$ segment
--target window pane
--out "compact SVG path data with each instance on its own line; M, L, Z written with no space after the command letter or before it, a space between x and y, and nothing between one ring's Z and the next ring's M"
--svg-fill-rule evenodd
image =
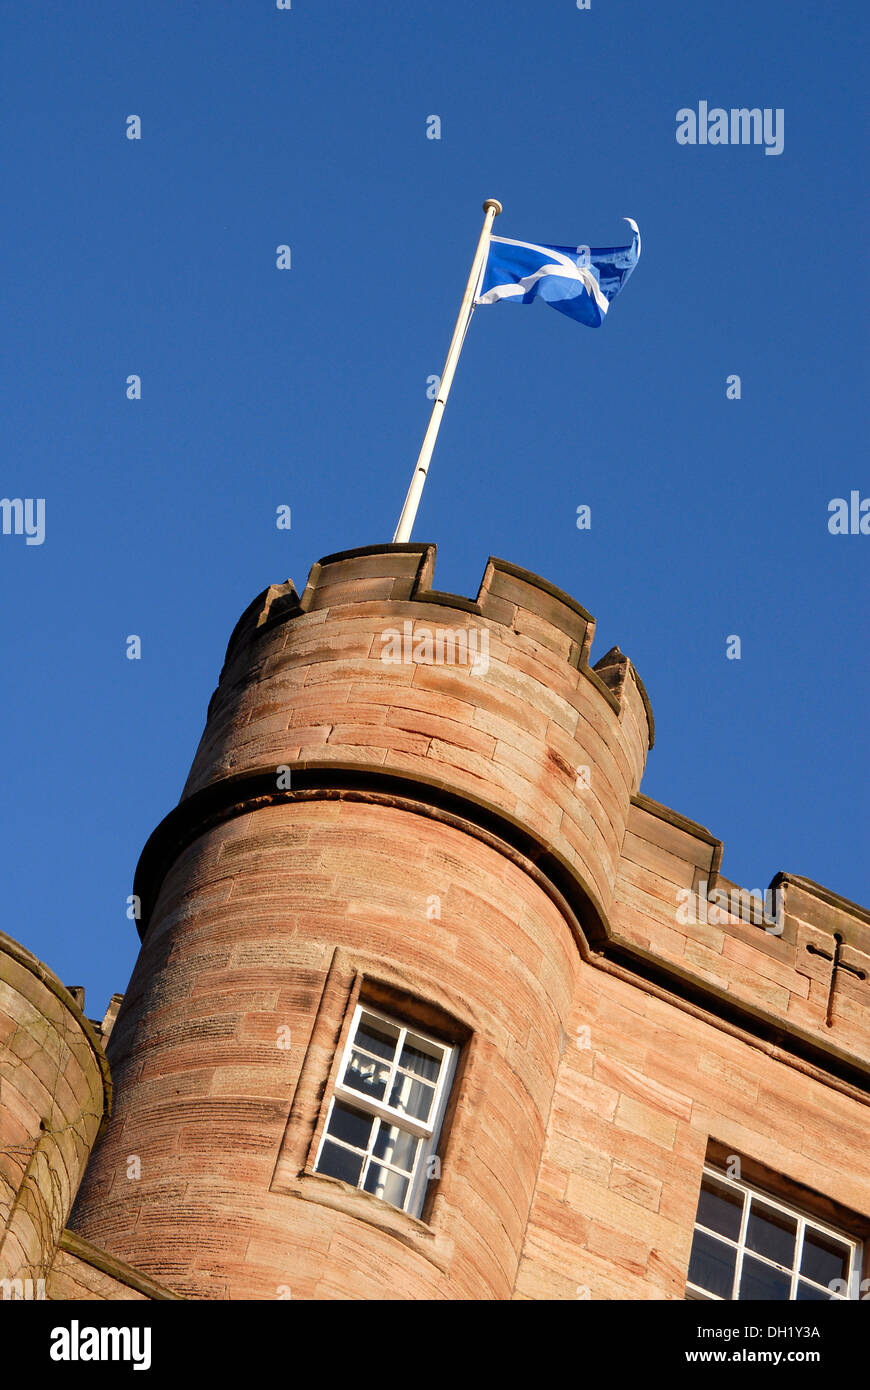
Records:
M362 1015L354 1039L354 1044L379 1057L391 1062L394 1056L398 1039L398 1031L368 1015Z
M800 1272L820 1284L827 1285L834 1278L848 1278L849 1249L842 1243L807 1225L805 1230Z
M421 1121L428 1120L434 1096L434 1087L401 1073L397 1073L390 1098L391 1106Z
M409 1179L397 1173L372 1163L369 1168L363 1185L365 1190L401 1209L403 1207L408 1187Z
M791 1268L794 1262L797 1223L795 1219L773 1208L767 1207L752 1198L746 1241L747 1247L752 1250Z
M698 1206L697 1223L732 1239L737 1240L739 1233L743 1207L743 1194L732 1190L705 1177L702 1183Z
M373 1122L372 1117L337 1101L333 1107L327 1129L330 1135L365 1151L367 1150Z
M725 1299L731 1299L736 1259L736 1250L722 1242L702 1232L696 1231L693 1242L688 1277L690 1282Z
M323 1145L316 1170L358 1186L364 1159L362 1155L357 1154L327 1140Z
M391 1164L411 1173L420 1141L417 1137L399 1129L381 1122L373 1151L376 1157L384 1159Z
M383 1100L389 1075L389 1067L383 1063L354 1050L349 1061L344 1077L344 1084L374 1099Z
M744 1255L739 1295L739 1300L788 1301L790 1294L790 1276L759 1260L748 1254Z
M799 1279L798 1284L796 1297L798 1301L830 1301L835 1296L829 1291L825 1291L815 1288Z
M400 1063L401 1067L413 1072L415 1075L436 1082L439 1072L441 1059L421 1050L407 1041L401 1053Z

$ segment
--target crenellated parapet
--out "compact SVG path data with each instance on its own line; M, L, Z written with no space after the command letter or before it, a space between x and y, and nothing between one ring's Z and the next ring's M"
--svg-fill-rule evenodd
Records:
M293 786L314 786L316 770L353 769L358 782L366 769L384 783L391 777L417 785L426 800L432 786L517 826L575 874L601 918L606 916L631 797L638 790L654 729L645 689L629 660L613 647L595 667L588 662L596 622L580 604L541 578L503 560L489 559L475 600L433 589L434 545L367 547L328 557L314 566L301 596L291 582L266 590L245 612L230 640L226 661L182 801L228 780L288 767Z
M846 1084L865 1089L870 1085L870 911L803 877L780 871L768 885L739 885L722 874L723 844L706 829L640 793L632 798L611 910L608 950L610 954L663 981L730 1026L750 1031L770 1046L840 1076Z

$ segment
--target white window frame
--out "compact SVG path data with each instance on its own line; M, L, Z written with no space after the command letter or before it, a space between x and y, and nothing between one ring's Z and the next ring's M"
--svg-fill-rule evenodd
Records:
M693 1247L695 1232L706 1234L736 1250L735 1272L730 1300L686 1280L686 1298L710 1301L735 1301L734 1291L741 1288L744 1253L791 1277L788 1299L775 1301L796 1301L798 1282L802 1280L816 1289L825 1290L832 1301L852 1301L860 1297L860 1278L863 1260L863 1243L857 1238L773 1197L763 1189L742 1179L731 1178L715 1166L704 1164L702 1179L709 1178L739 1194L742 1201L741 1225L737 1238L733 1239L701 1224L696 1217L693 1223ZM797 1222L794 1262L791 1268L745 1247L752 1202L757 1198L764 1206L774 1209ZM836 1293L800 1272L805 1234L807 1227L846 1245L850 1251L848 1272L846 1276L846 1293Z
M335 1103L339 1101L420 1139L404 1202L401 1208L374 1193L365 1194L395 1209L418 1217L425 1201L428 1162L435 1152L453 1079L459 1049L378 1008L360 1002L356 1006L340 1061L327 1115L314 1164L314 1170L318 1171L322 1150L327 1140L358 1156L361 1150L338 1139L328 1131ZM383 1101L379 1101L345 1084L343 1080L352 1055L359 1025L364 1016L399 1031L384 1092L388 1098L391 1092L406 1039L422 1043L424 1052L440 1054L440 1064L428 1122L422 1122ZM390 1161L377 1158L372 1152L373 1138L371 1134L356 1189L364 1192L363 1184L371 1164L391 1169Z

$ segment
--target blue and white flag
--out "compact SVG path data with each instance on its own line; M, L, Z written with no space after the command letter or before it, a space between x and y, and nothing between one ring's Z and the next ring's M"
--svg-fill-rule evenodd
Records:
M541 298L566 315L587 325L597 327L603 323L609 306L632 272L640 256L641 240L637 225L632 218L626 218L634 233L631 245L611 248L571 247L534 244L492 236L487 260L483 268L474 301L476 305L490 304L503 300L525 303Z

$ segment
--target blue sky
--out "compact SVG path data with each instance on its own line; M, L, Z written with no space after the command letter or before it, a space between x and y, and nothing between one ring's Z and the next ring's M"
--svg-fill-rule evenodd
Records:
M437 587L475 595L489 553L532 569L574 595L598 620L593 660L618 643L646 681L658 730L642 790L704 824L725 842L723 872L748 887L763 887L782 868L869 903L867 537L828 533L828 501L870 491L866 454L866 95L857 55L868 34L867 7L736 0L726 6L611 0L484 4L294 3L284 12L268 0L128 6L83 0L75 6L12 6L4 16L2 107L5 206L0 239L5 276L3 496L47 499L44 544L0 534L2 594L3 926L71 984L85 984L92 1016L127 982L139 940L124 910L141 846L181 793L234 621L260 589L291 576L299 588L320 555L390 539L427 420L426 377L440 371L488 195L504 202L497 234L563 244L627 242L626 214L640 223L643 259L601 330L589 330L540 304L479 309L469 332L413 538L438 542ZM676 144L676 112L702 102L784 110L784 148ZM126 636L141 635L142 660L126 660ZM728 374L741 375L742 399L725 400ZM592 529L576 530L577 505L592 506ZM292 506L292 530L276 530L278 505ZM292 246L292 270L276 270L279 244ZM125 398L130 373L142 376L142 400ZM127 115L141 116L142 140L126 139ZM741 660L725 659L728 635L741 636ZM441 117L441 140L425 138L431 114Z

